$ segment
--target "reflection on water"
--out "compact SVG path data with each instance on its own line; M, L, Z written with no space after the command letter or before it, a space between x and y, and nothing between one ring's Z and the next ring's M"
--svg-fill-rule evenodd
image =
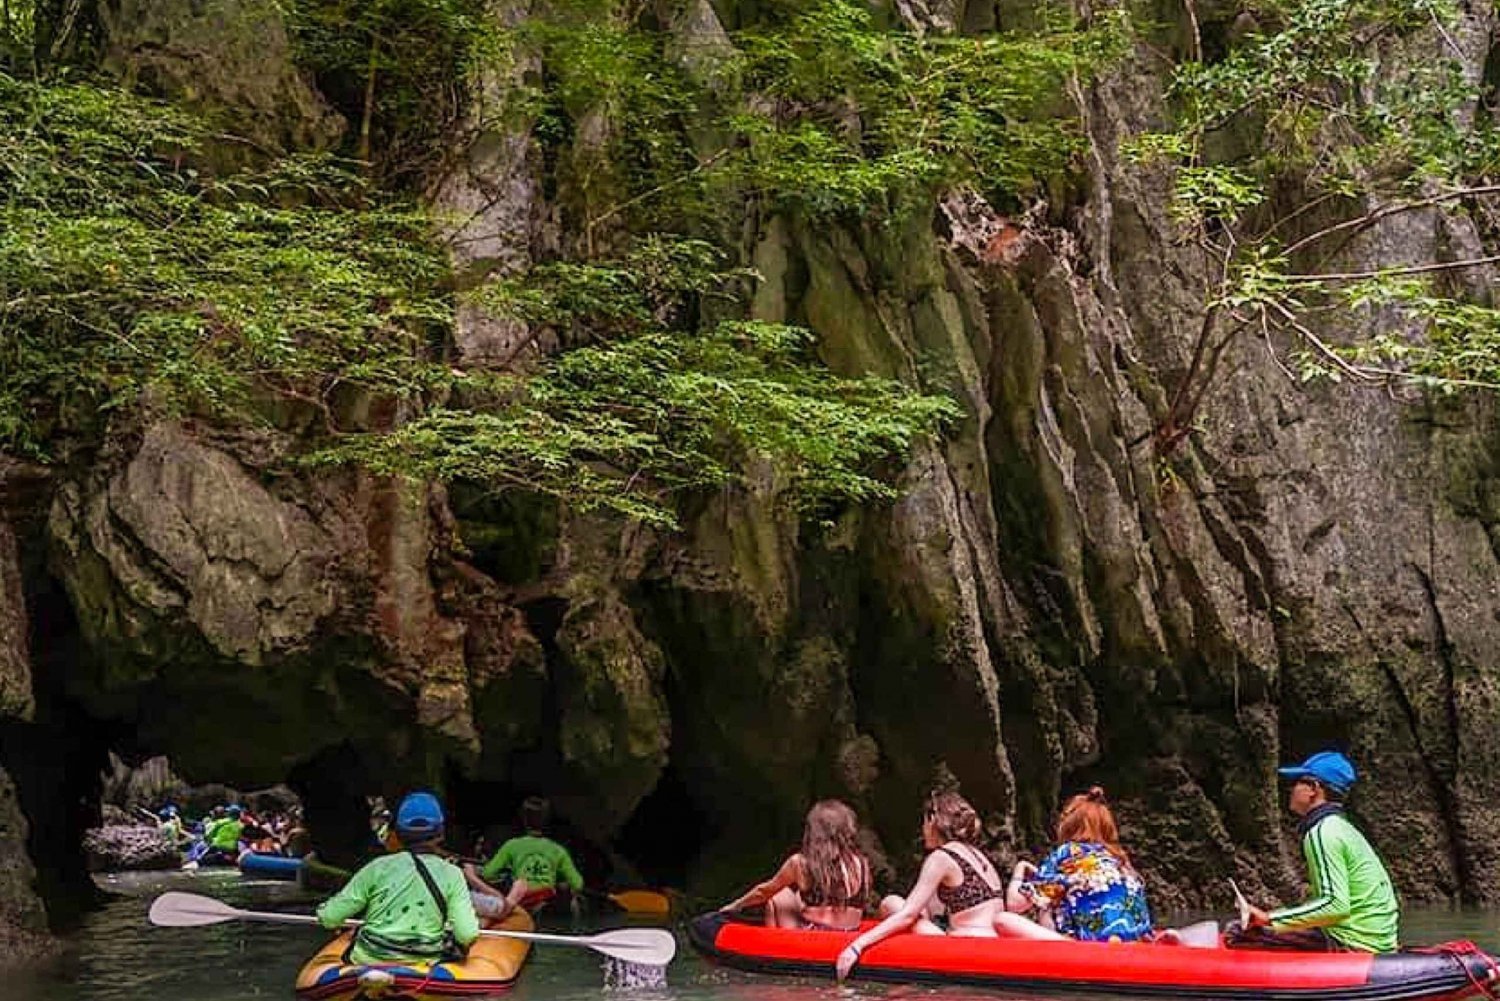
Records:
M152 928L146 920L147 907L157 893L170 889L203 893L251 910L310 909L315 900L287 883L245 880L228 870L195 874L136 874L111 877L102 885L123 896L91 917L61 962L7 977L0 987L4 1001L249 1001L263 998L290 999L297 969L323 944L323 934L314 928L235 921L196 929ZM763 977L708 965L683 942L665 987L610 991L610 996L638 1001L1007 1001L1006 993L956 987L862 984L841 987L828 980ZM514 1001L598 1001L606 981L602 957L586 949L538 945L510 998ZM1428 910L1409 913L1403 923L1404 936L1415 943L1467 938L1492 951L1500 951L1500 914L1478 911Z

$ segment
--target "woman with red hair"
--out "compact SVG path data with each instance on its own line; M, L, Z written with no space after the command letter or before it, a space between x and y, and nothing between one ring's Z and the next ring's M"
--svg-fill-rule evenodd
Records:
M1152 937L1152 924L1144 884L1120 843L1117 824L1100 787L1093 787L1087 793L1071 796L1060 812L1057 827L1058 846L1037 866L1018 861L1007 889L1007 909L1021 913L1037 907L1050 913L1056 930L1074 939L1092 941L1133 941Z

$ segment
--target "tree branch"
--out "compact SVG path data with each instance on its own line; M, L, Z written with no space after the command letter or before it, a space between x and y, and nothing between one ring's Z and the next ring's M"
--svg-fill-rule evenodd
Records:
M1321 275L1305 274L1296 274L1281 276L1283 281L1300 284L1318 284L1340 281L1357 281L1378 278L1430 273L1462 269L1500 263L1500 255L1491 255L1483 257L1454 261L1359 272L1330 273Z
M1348 229L1362 230L1385 218L1405 212L1433 206L1448 201L1469 197L1500 194L1500 185L1486 185L1448 192L1416 201L1387 206L1358 218L1327 227L1305 237L1288 247L1283 253L1289 256L1317 241Z

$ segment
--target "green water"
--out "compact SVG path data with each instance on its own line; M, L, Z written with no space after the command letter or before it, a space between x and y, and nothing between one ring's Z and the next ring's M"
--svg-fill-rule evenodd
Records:
M246 1001L253 999L291 999L294 977L303 962L326 938L318 929L236 922L196 929L150 928L145 917L150 899L167 889L204 893L248 909L310 909L314 899L286 883L244 880L231 870L198 874L129 874L104 878L102 886L122 896L90 917L60 961L0 980L0 997L7 1001ZM843 989L827 981L756 976L708 965L681 941L681 951L669 971L667 988L626 993L630 1001L883 1001L1000 1001L1006 993L958 988L858 984ZM511 997L515 1001L567 1001L601 997L603 978L597 956L584 948L538 946ZM1406 914L1403 937L1416 943L1469 937L1487 949L1500 951L1500 912L1425 910Z

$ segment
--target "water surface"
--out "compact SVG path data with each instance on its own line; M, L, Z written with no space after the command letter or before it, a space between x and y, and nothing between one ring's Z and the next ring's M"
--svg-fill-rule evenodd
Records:
M152 897L168 888L203 893L247 909L309 911L317 899L286 883L245 880L229 869L195 874L125 874L101 878L101 886L121 896L88 918L60 962L7 977L0 985L0 998L11 1001L239 1001L292 998L292 984L302 963L326 941L320 929L237 921L195 929L151 928L144 917ZM701 960L679 935L680 951L669 971L667 988L611 994L630 1001L998 1001L1029 996L955 987L859 984L841 988L822 980L758 976L713 966ZM603 979L601 959L588 949L538 945L510 998L514 1001L577 1001L601 998ZM1428 909L1405 914L1402 934L1413 943L1467 938L1492 951L1500 951L1500 912Z

